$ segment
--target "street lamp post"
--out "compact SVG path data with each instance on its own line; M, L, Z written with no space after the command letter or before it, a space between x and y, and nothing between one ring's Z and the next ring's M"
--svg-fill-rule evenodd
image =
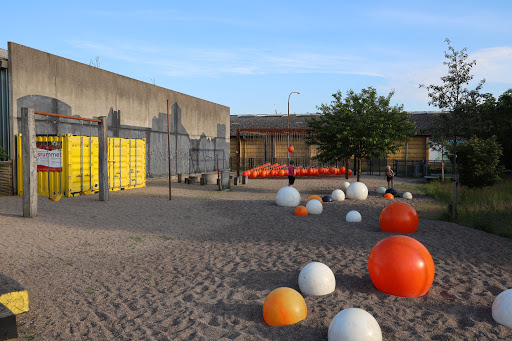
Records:
M293 93L300 94L300 92L292 92L289 94L288 103L288 129L290 129L290 123L289 119L290 109L289 111L290 98ZM287 149L289 148L290 144L289 138L289 134L290 132L288 130L288 144ZM290 154L288 150L287 154L288 164L289 162L289 154Z

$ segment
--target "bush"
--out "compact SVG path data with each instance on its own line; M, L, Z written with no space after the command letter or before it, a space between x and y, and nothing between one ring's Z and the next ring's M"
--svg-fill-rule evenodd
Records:
M4 148L0 146L0 161L7 161L8 159L8 155L9 154L5 153Z
M480 187L491 186L502 180L501 179L504 169L498 165L502 154L502 148L496 139L496 135L486 139L482 139L475 137L471 138L468 142L460 143L457 147L457 162L459 166L460 184L470 187Z

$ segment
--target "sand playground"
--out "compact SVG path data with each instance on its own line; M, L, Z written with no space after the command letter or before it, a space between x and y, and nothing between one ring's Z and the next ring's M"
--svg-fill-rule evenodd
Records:
M327 340L328 325L338 312L351 307L364 309L378 321L384 340L512 340L512 329L495 323L491 315L491 306L497 294L512 287L512 240L451 223L420 219L417 232L409 234L428 249L434 259L435 273L433 285L425 296L417 298L396 297L378 291L372 283L368 271L368 258L373 245L392 234L382 232L379 227L379 214L389 202L376 193L376 187L386 186L385 177L363 176L361 180L369 188L369 197L363 201L347 200L325 204L322 215L295 217L293 208L276 206L276 192L287 184L287 179L251 179L247 185L232 186L232 191L218 191L216 185L173 183L172 200L168 200L167 179L149 179L146 188L111 192L109 202L99 202L97 194L61 199L58 203L39 196L38 218L22 218L22 201L20 197L0 197L0 272L16 280L29 291L30 311L17 316L19 340ZM289 287L299 291L298 278L300 270L309 262L323 262L334 272L337 287L332 294L321 296L304 296L307 306L307 319L289 326L272 327L263 322L262 307L266 296L277 287ZM328 195L344 181L341 176L307 179L298 178L295 185L303 200L312 195ZM358 210L363 218L361 223L346 223L345 216L351 210ZM422 205L432 199L413 192L414 198L406 202L414 206ZM395 178L395 188L409 179Z

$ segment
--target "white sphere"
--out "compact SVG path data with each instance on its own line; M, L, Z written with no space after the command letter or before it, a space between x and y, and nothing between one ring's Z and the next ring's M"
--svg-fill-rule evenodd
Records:
M306 205L306 209L307 209L309 214L321 214L323 210L323 203L316 199L312 199L314 200L310 200Z
M377 193L380 194L385 194L386 190L386 188L384 187L378 187L376 190Z
M366 199L368 195L368 190L367 186L363 183L361 182L355 182L351 184L350 185L346 191L346 195L348 199L361 200L366 200Z
M508 289L500 293L495 299L492 306L492 316L494 320L500 324L504 325L508 327L512 328L512 289Z
M350 184L351 183L346 181L341 184L341 189L344 190L346 190L349 186Z
M370 341L382 341L382 333L379 325L373 316L364 310L357 308L348 308L338 313L331 322L328 331L328 341L357 341L361 340Z
M332 193L331 195L333 199L333 200L338 201L343 201L345 198L345 193L340 189L335 189Z
M362 217L360 213L357 211L353 210L353 211L348 212L346 216L346 222L360 222L362 221Z
M326 295L332 293L335 289L335 277L331 269L325 264L318 262L313 262L306 265L300 272L298 281L300 290L304 295L315 296Z
M288 186L280 189L277 194L276 199L276 203L278 206L291 207L297 207L300 203L300 194L298 190L292 187Z
M402 196L404 199L412 199L413 197L411 193L409 192L404 192Z

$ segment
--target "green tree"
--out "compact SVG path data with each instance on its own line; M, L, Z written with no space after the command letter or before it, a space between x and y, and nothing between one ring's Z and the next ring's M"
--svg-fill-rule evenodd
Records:
M460 171L460 180L461 184L470 187L480 187L491 186L500 181L501 181L500 175L503 173L503 167L498 166L502 152L502 146L496 141L496 136L492 136L487 139L481 139L475 136L468 141L460 144L457 153L457 157L459 161Z
M453 156L452 160L454 177L453 188L452 219L457 218L458 186L457 163L457 146L461 140L472 135L478 127L479 117L477 107L482 101L482 95L479 93L486 79L480 81L473 90L469 90L466 86L472 81L471 69L476 63L476 61L467 62L467 48L457 51L452 47L449 39L445 39L448 45L449 52L445 52L445 57L448 61L442 63L448 66L448 75L441 77L442 85L420 85L420 88L426 88L430 99L428 104L436 106L442 110L449 111L445 114L441 114L436 117L436 132L433 137L442 140L450 140L453 147Z
M369 87L357 93L350 89L344 99L340 90L332 95L334 99L330 104L323 104L318 107L322 114L307 121L312 130L306 140L309 145L318 145L318 153L316 158L323 162L332 163L345 160L353 155L358 165L357 181L360 181L361 171L361 160L367 158L382 158L389 154L395 154L400 148L401 144L411 139L416 133L415 125L410 120L402 105L390 106L390 100L394 93L393 91L386 96L378 96L375 88Z
M478 111L481 115L481 119L478 125L479 131L475 134L482 138L489 138L494 135L503 148L503 156L501 162L507 169L512 170L512 93L512 89L509 89L502 94L497 100L490 94L484 94L485 101L478 106Z

